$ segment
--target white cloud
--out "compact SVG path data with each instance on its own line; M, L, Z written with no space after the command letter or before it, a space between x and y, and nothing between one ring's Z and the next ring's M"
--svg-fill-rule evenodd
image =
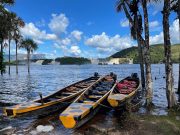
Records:
M71 43L71 39L67 38L65 38L61 40L61 44L64 45L70 45Z
M150 36L150 44L154 44L163 43L164 41L163 36L163 32L160 32L162 33L152 36Z
M33 23L27 23L24 28L21 28L21 32L23 36L27 38L28 36L28 38L32 38L38 42L39 43L43 43L42 39L43 40L54 40L58 37L54 34L47 34L45 30L42 31L36 27Z
M67 28L69 24L69 19L64 15L66 14L62 14L56 15L58 14L52 14L52 18L48 26L49 26L49 27L55 34L59 36L60 34L66 32L66 28Z
M153 29L154 28L159 26L159 22L157 21L151 21L153 22L149 22L149 27Z
M43 27L47 24L45 24L45 21L46 20L42 19L34 24L37 24L35 25L39 27Z
M178 29L179 24L179 20L175 20L170 27L170 32L171 42L172 44L179 43L180 42L179 39L179 27ZM150 36L150 44L154 44L163 43L164 41L164 39L163 32L160 32L159 34L152 36Z
M100 52L113 53L120 50L130 47L134 45L134 42L129 38L131 37L120 37L120 35L116 35L112 37L108 36L104 31L101 35L94 35L90 38L85 41L85 44L92 47L96 48L98 52L99 51Z
M56 44L59 46L67 46L71 44L71 39L67 37L63 39L58 39L55 41L55 45Z
M179 20L178 19L174 21L170 28L171 41L173 44L176 43L180 43L179 34L180 34L179 31Z
M122 27L129 27L129 21L126 19L124 19L120 21L121 28Z
M80 41L81 40L81 36L83 33L83 32L76 30L75 30L71 32L71 34L76 40Z
M79 56L81 54L81 50L80 50L79 46L73 45L75 46L71 46L70 51L71 54L77 56Z

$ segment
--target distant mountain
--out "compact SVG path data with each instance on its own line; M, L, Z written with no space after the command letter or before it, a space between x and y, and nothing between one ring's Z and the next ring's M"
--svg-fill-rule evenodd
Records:
M161 44L154 44L156 45L151 45L150 47L151 63L159 63L164 61L164 46ZM109 57L116 58L132 58L134 61L134 63L139 63L138 54L138 48L136 47L130 47L132 48L128 48L120 51L116 53ZM180 44L175 44L177 45L173 45L171 46L172 54L172 59L173 63L178 63L179 61L180 45Z

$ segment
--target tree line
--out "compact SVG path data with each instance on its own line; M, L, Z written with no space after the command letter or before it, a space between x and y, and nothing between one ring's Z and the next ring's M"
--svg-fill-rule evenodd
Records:
M18 75L18 50L19 48L23 48L26 49L27 53L28 72L29 74L30 70L30 53L37 49L38 48L37 43L36 43L31 39L24 39L21 33L20 28L23 28L25 25L24 21L18 16L17 15L16 13L9 11L6 8L6 6L10 6L14 5L15 1L13 0L0 0L0 47L0 71L2 76L6 71L6 66L4 62L4 48L7 47L8 47L9 56L9 60L8 62L9 66L8 71L9 75L11 73L10 66L11 46L11 42L13 41L15 42L16 50L16 72Z
M129 20L130 28L131 35L134 40L137 40L138 48L138 53L140 62L141 76L141 80L142 86L146 91L146 103L147 107L152 105L153 92L152 81L152 77L150 59L150 55L149 34L149 16L147 6L148 2L157 2L162 0L117 0L116 6L116 10L119 12L124 11L125 14L127 19ZM165 61L166 83L166 92L168 104L168 108L171 108L177 105L173 84L173 74L172 63L171 56L172 58L171 49L171 44L169 28L170 29L169 21L169 17L171 12L175 12L177 15L177 19L179 19L180 17L180 0L164 0L164 6L162 12L163 19L162 23L164 36L164 53ZM145 72L144 69L144 64L145 66ZM142 8L142 10L139 9Z

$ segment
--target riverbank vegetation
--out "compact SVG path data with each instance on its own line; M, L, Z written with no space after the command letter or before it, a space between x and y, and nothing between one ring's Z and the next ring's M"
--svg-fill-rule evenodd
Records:
M165 63L164 54L164 48L163 44L155 44L157 45L152 45L150 46L150 50L151 64ZM126 49L125 49L118 52L110 56L110 57L115 58L130 58L134 60L132 61L136 64L139 63L138 50L137 52L138 48L136 47L131 47ZM171 46L172 56L172 63L179 63L179 56L180 48L180 44L176 44Z
M71 65L75 64L79 65L86 64L90 64L91 62L89 59L81 57L63 57L59 58L56 58L55 60L56 62L60 62L61 65Z

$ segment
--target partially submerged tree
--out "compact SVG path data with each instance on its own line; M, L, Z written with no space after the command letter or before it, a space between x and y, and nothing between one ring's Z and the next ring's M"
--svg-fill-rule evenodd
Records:
M19 32L19 28L24 26L24 23L21 18L17 17L18 16L14 13L9 11L4 7L7 5L12 5L14 4L14 0L0 0L0 37L1 51L0 67L2 67L1 65L4 65L3 60L3 53L4 43L5 43L4 41L8 39L9 43L9 75L10 73L10 44L12 39L15 39L15 43L17 41L17 37L18 37L16 33ZM4 69L2 70L0 69L1 71L4 71ZM17 49L16 47L16 51L17 53ZM1 72L1 73L2 74L4 72Z
M141 75L142 83L144 83L145 85L144 70L144 64L145 62L146 79L146 104L147 106L151 105L152 101L153 94L152 85L151 68L150 57L149 38L149 31L147 5L147 1L145 0L140 0L142 1L136 0L119 0L117 4L117 9L119 12L123 8L127 18L129 21L131 30L131 34L133 38L133 39L137 40L138 46L139 57L141 70ZM139 9L139 3L141 2L143 8L144 18L145 40L142 35L143 30L142 21L143 20Z
M30 53L32 53L36 50L38 49L38 45L31 39L26 39L24 40L23 40L20 46L20 48L22 48L26 49L27 53L27 59L28 69L28 73L30 73Z
M24 22L21 18L16 16L14 19L13 35L12 39L13 38L14 39L16 46L16 74L18 74L18 50L19 46L22 41L22 37L19 29L20 27L24 27L25 23Z
M133 20L130 14L129 8L130 4L130 0L118 0L116 5L116 9L118 12L122 12L120 11L124 10L124 12L126 16L126 17L129 21L131 29L131 33L132 37L136 38L135 37L137 36L133 36L135 31L134 21ZM145 86L145 82L144 67L144 61L143 57L142 44L142 40L137 40L138 42L138 51L139 59L141 74L141 82L143 89Z
M146 104L149 105L152 103L153 92L152 85L152 79L151 70L150 55L149 39L149 22L148 17L147 4L147 0L141 0L142 8L143 8L144 18L144 29L145 33L144 31L145 36L144 51L145 64L146 78Z
M165 63L166 79L166 93L168 104L168 108L171 108L175 106L176 104L176 100L173 84L173 69L171 57L172 56L171 53L171 44L170 40L169 21L170 9L170 5L171 1L167 0L164 0L164 5L162 13L163 13L163 25L164 41L164 47Z

